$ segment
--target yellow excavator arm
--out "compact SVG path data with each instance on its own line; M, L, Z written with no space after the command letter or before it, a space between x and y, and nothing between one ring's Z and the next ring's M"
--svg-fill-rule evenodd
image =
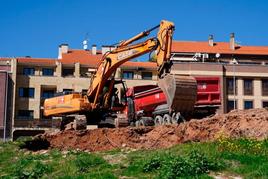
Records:
M126 41L121 42L118 47L104 55L101 61L101 63L98 67L95 75L89 88L87 95L91 103L93 103L93 109L97 105L98 101L98 97L100 94L108 78L110 78L115 71L119 67L126 62L142 55L156 50L156 55L157 59L156 60L158 67L158 72L159 76L163 76L164 70L169 69L168 63L170 58L171 45L172 41L172 37L174 29L174 23L166 21L161 21L160 25L157 26L149 30L145 31ZM158 38L150 38L143 42L132 44L136 41L150 34L150 32L159 27L159 31L157 37Z

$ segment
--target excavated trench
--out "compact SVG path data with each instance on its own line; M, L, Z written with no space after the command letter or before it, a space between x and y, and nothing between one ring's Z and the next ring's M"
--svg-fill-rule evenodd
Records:
M41 148L43 146L51 148L57 148L63 150L72 149L76 149L90 151L102 151L120 148L149 149L167 148L176 144L188 142L210 141L216 139L220 134L231 137L246 137L250 138L263 139L268 137L268 113L267 109L252 109L250 110L239 110L233 111L227 114L219 115L199 120L193 119L187 122L176 125L171 125L151 127L142 127L138 128L134 127L118 128L103 128L91 130L82 130L80 131L70 130L51 133L46 133L35 137L35 138L31 143L31 147L35 146L34 149Z

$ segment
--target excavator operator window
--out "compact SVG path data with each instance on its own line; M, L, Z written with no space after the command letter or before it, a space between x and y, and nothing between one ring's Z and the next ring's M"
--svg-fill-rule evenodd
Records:
M117 88L113 88L111 100L111 106L112 108L117 106L121 103L119 103L118 90Z

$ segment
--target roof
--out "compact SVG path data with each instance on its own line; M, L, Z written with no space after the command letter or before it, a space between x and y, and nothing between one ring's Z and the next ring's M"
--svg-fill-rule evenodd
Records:
M124 67L138 67L136 68L140 67L147 68L153 68L151 69L157 68L157 64L154 62L137 62L129 61L122 65Z
M68 49L68 53L63 53L62 56L61 62L64 64L73 64L79 62L81 64L92 66L94 66L94 67L98 65L102 56L101 54L94 55L88 50L74 50L70 49L69 51Z
M195 52L204 53L212 53L231 54L250 55L268 55L268 46L236 46L235 50L230 49L230 45L229 42L214 42L214 46L209 46L208 41L199 41L201 42L195 41L173 41L172 48L172 52L190 52L197 53Z
M68 53L62 54L62 57L61 62L64 64L73 64L78 62L81 64L87 65L95 67L98 66L99 63L102 57L102 54L99 54L93 55L90 50L69 50ZM137 67L152 68L156 68L156 63L152 62L138 62L128 61L121 66L126 67Z
M63 63L61 64L74 64L78 62L83 65L87 65L91 67L97 67L103 55L98 52L97 55L93 55L90 50L75 50L71 49L66 53L62 54L62 59L46 58L42 58L22 57L18 57L16 58L19 64L20 63L24 63L40 65L45 65L43 64L51 65L55 65L57 60L58 61ZM121 65L124 67L128 67L133 68L133 67L142 68L156 68L156 63L152 62L138 62L129 61ZM0 60L10 60L10 58L0 57Z
M205 53L214 53L229 54L252 55L268 55L268 46L236 46L235 50L231 50L230 47L229 42L214 42L214 46L209 46L208 41L173 41L172 48L173 53L179 52L177 53L198 53L196 52ZM83 65L87 65L91 67L97 67L102 57L101 51L97 51L97 54L95 55L92 54L91 50L69 49L67 53L62 54L62 59L46 58L17 57L19 63L29 63L39 65L37 64L43 65L41 64L55 65L57 60L64 64L74 64L78 62ZM157 68L156 63L152 62L138 62L128 61L121 66L128 68L149 68L153 69ZM0 60L8 60L11 58L0 57Z
M41 64L45 64L54 65L55 64L57 60L56 59L48 58L39 58L23 57L20 57L16 58L19 64L20 63L25 63L38 64L43 65Z
M4 57L0 57L0 61L6 61L12 59L10 58Z

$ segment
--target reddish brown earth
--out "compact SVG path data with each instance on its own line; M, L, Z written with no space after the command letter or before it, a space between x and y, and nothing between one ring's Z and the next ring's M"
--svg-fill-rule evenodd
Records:
M244 111L240 110L233 111L227 114L215 116L198 120L193 119L187 122L176 125L136 128L132 127L124 128L116 128L112 129L104 128L89 130L76 131L72 130L63 131L55 133L46 133L40 137L49 141L52 148L58 148L63 150L68 149L78 149L90 151L100 151L109 150L117 148L124 148L126 147L138 149L151 149L171 147L176 144L192 141L203 141L214 140L220 135L224 135L232 137L247 137L261 139L268 137L268 111L265 109L253 109Z

